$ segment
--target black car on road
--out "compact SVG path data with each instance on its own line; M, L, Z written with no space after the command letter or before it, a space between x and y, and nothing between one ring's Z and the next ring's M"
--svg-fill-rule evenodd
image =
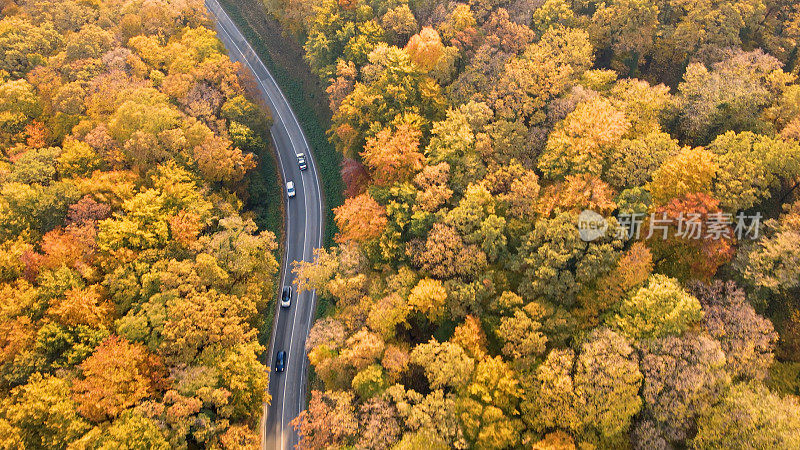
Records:
M286 352L284 351L279 351L277 354L275 362L275 371L278 372L284 372L285 368L286 360Z

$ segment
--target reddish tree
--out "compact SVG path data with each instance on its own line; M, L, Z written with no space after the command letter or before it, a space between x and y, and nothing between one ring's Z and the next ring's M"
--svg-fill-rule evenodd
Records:
M96 221L104 219L110 216L111 212L110 206L104 203L99 203L89 196L84 196L80 201L69 207L67 215L67 224L83 225L84 223Z
M725 219L719 206L719 201L705 193L693 193L672 200L655 211L656 222L648 222L642 231L645 237L650 236L647 243L653 252L656 267L661 272L682 280L691 279L709 279L716 273L717 268L729 261L734 253L734 233L730 224L725 224ZM717 232L708 224L712 223L721 224ZM699 224L699 231L695 231L694 224Z
M345 197L349 198L357 196L366 192L370 179L369 175L364 165L354 159L348 158L344 158L341 164L341 169L340 171L342 179L345 185Z
M43 123L34 120L25 127L25 133L27 137L26 144L32 148L42 148L46 146L50 138L50 133Z

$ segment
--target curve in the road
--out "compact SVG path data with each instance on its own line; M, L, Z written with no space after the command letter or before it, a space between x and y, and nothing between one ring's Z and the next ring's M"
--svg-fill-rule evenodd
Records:
M215 19L218 36L228 50L231 59L239 62L250 70L274 119L271 135L277 156L279 169L284 182L295 180L297 195L290 199L286 197L285 251L282 263L280 288L293 282L290 265L294 261L312 261L314 249L321 247L323 227L323 202L317 165L304 133L285 96L268 70L236 25L216 0L205 0L206 7ZM305 341L314 318L317 294L312 291L295 295L290 308L281 308L277 302L275 319L267 363L271 371L276 353L281 350L287 351L286 368L283 373L271 372L269 388L273 400L264 409L262 448L292 448L299 438L288 423L302 411L305 400L306 366ZM297 153L305 153L308 163L308 170L300 172L296 157Z

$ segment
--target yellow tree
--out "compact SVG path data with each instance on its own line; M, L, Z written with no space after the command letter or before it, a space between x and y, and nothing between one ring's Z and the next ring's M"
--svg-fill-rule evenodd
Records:
M471 382L466 389L466 396L459 398L458 407L462 426L468 438L473 441L476 448L513 448L519 445L520 436L524 426L519 417L518 404L522 393L514 372L499 356L491 358L487 356L476 365Z
M78 415L75 402L70 398L69 381L53 376L36 374L30 378L27 384L16 387L8 392L0 409L0 445L4 448L65 448L90 429L90 424Z
M335 220L340 232L335 239L342 244L349 241L362 243L376 238L382 234L387 222L386 210L371 197L367 192L358 196L344 200L344 204L334 209Z
M434 68L443 54L445 49L438 32L434 29L430 27L424 27L419 33L412 36L405 48L405 49L412 61L425 71L429 71Z
M558 123L548 139L545 150L538 163L539 168L547 178L556 179L572 174L585 174L602 176L614 147L629 130L630 124L623 112L614 107L610 101L603 98L597 97L581 103L562 121Z
M710 194L712 189L712 182L719 168L715 161L714 154L701 148L685 148L677 155L665 161L663 165L653 173L650 189L654 204L663 205L673 199L692 193L703 193Z
M411 291L408 301L411 308L424 314L433 322L443 317L446 309L447 292L441 281L427 278L420 281Z
M553 184L545 188L543 195L539 202L538 211L543 217L549 217L554 211L561 212L571 211L578 213L586 208L606 216L618 206L612 200L615 194L614 190L607 184L595 176L584 174L567 176L565 180Z
M52 306L48 309L47 314L56 319L62 324L70 326L87 325L95 327L103 325L107 325L111 322L113 307L110 303L103 298L102 292L97 284L85 289L72 289L68 291L63 299L59 298L52 301Z
M456 327L451 341L461 346L472 357L478 359L482 358L487 352L487 338L481 325L480 319L473 315L467 315L462 324Z
M425 27L417 34L412 36L405 48L410 57L413 62L440 82L444 84L450 81L455 73L455 63L458 56L458 49L454 47L447 47L443 44L439 34L436 30L430 27Z
M375 185L386 186L399 182L408 181L423 168L424 156L419 150L421 131L413 125L408 123L402 123L396 127L393 132L388 129L381 130L374 138L369 138L361 155L365 164L369 169Z
M486 86L489 91L488 98L499 116L510 120L521 119L530 124L538 124L546 120L545 108L550 101L566 92L580 73L589 68L592 61L592 47L587 33L577 28L553 27L544 33L541 39L527 48L521 57L509 60L505 65L502 73L492 87Z

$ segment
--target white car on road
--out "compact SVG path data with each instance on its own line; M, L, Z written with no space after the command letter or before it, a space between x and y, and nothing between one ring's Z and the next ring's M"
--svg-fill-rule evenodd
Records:
M290 286L285 286L283 289L281 299L281 307L287 308L291 306L292 291L292 287Z
M286 184L287 196L290 198L295 197L296 193L295 188L293 181L288 181Z

